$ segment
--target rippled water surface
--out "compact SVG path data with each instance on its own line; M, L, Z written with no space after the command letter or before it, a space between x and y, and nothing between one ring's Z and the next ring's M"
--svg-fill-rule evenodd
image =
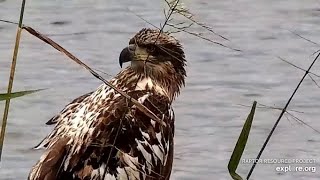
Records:
M250 105L254 100L270 106L283 107L304 72L278 59L278 55L301 67L306 69L314 57L312 53L319 49L319 45L313 44L289 32L293 31L316 42L320 42L320 9L316 0L243 0L239 1L225 0L203 0L193 1L189 0L184 3L200 22L205 22L217 32L227 37L231 41L226 41L207 32L199 27L193 27L193 31L202 32L205 36L243 51L237 52L207 42L187 34L175 34L184 46L188 61L188 76L186 86L175 103L176 121L175 158L172 179L230 179L227 168L227 164L245 118L250 108L242 105ZM24 31L22 38L14 87L15 91L42 88L49 88L39 93L21 98L12 101L0 173L0 179L7 180L26 179L29 169L39 158L42 152L30 150L51 130L43 124L63 108L72 99L95 89L101 83L86 71L44 43ZM149 25L134 14L138 14L152 23L158 25L164 21L162 1L150 0L125 1L107 0L33 0L27 1L24 23L48 35L94 68L114 75L119 71L118 56L122 48L126 46L129 39L140 29ZM288 117L289 121L284 117L275 132L262 158L318 158L320 146L320 134ZM320 90L308 76L290 106L293 114L314 128L320 130ZM243 158L254 158L257 154L280 111L268 109L258 109L245 153ZM14 42L16 26L0 22L0 91L5 92ZM307 166L316 166L317 172L276 172L277 164L258 164L251 179L320 179L320 158L316 163ZM0 19L17 21L21 2L17 0L1 0L0 5ZM242 175L247 174L251 164L240 164L238 172ZM319 62L312 71L319 74ZM315 81L320 82L319 78L313 76Z

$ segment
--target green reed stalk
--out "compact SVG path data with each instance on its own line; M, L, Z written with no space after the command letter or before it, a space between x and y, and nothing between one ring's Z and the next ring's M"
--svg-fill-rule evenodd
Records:
M12 90L15 72L16 65L19 48L21 34L23 23L22 25L25 6L25 4L26 0L22 0L19 22L17 31L16 36L14 51L12 61L11 68L8 85L7 93L10 94L11 94ZM3 147L5 135L5 133L7 122L10 104L10 99L7 99L5 105L1 130L0 139L0 162L1 160Z

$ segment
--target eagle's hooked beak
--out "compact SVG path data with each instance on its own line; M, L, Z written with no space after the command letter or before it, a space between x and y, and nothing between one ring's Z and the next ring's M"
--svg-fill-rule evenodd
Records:
M132 44L130 44L130 45L122 50L119 57L119 63L121 68L122 68L122 64L126 62L132 61L133 57L135 53L136 45Z

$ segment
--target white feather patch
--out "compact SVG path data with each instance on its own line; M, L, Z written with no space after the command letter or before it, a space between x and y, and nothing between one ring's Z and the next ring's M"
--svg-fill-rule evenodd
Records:
M150 140L150 137L148 133L143 132L141 128L139 129L141 133L145 139Z
M160 149L158 145L152 145L152 147L153 151L158 158L158 160L159 158L162 164L164 163L163 158L164 160L164 155L162 150Z
M144 103L144 101L151 95L148 93L142 96L143 97L138 98L138 102L142 104Z
M165 95L167 96L168 94L164 88L157 84L158 83L153 82L151 78L148 77L143 79L138 82L136 87L135 90L145 90L147 88L152 89L150 88L154 88L156 92L161 93L159 94Z
M156 136L159 143L159 147L162 152L164 152L164 148L162 144L161 138L162 138L161 132L157 133L156 132Z
M155 123L157 122L151 119L151 123L153 127L155 127Z
M127 165L129 167L133 170L138 170L137 166L139 165L138 157L133 157L127 154L123 154L123 157L124 161Z
M110 174L106 174L105 178L103 179L106 180L117 180L115 176Z

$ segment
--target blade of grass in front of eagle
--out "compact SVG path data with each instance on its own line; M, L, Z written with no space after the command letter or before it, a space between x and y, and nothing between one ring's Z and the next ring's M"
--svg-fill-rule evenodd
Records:
M242 180L243 178L235 172L238 166L242 155L245 148L250 131L251 127L255 112L257 102L255 101L254 101L250 112L246 120L239 137L233 152L229 161L228 166L229 173L234 180Z

